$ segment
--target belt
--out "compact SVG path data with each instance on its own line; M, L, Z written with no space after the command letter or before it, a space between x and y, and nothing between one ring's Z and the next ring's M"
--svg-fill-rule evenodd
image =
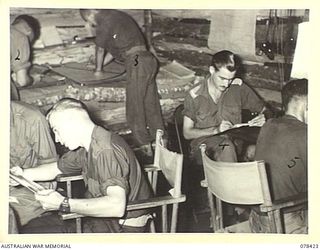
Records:
M126 51L126 55L130 55L140 51L147 51L145 46L143 45L139 45L141 46L135 46Z
M147 221L152 217L149 213L148 215L144 215L134 218L124 219L120 219L119 222L120 225L135 227L144 227L147 223Z

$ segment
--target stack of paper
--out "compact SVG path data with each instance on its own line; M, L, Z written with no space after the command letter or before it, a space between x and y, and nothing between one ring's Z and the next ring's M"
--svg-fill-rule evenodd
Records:
M41 28L41 32L40 39L45 47L56 45L60 45L64 43L63 42L55 26L47 26Z
M168 73L172 74L175 77L179 79L187 79L195 77L195 72L191 70L177 62L178 61L173 60L171 63L160 68L163 70Z

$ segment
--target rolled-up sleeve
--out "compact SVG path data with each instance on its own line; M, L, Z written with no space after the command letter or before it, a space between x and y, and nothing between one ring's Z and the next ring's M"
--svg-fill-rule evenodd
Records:
M194 101L192 97L191 97L189 93L185 98L184 103L184 108L182 112L183 117L184 116L186 116L188 117L194 121L196 120L195 109L194 105Z
M242 106L242 109L248 109L253 112L259 112L263 109L264 105L264 103L262 99L248 86L246 84L242 84L240 90Z
M30 57L30 46L29 42L28 37L22 34L21 35L18 31L12 30L13 34L11 36L11 56L10 54L11 60L11 69L14 73L22 69L26 69L30 67L31 66Z
M106 149L101 152L97 158L97 165L99 173L100 192L104 195L107 195L107 188L110 186L118 186L124 189L127 195L129 192L129 184L128 180L129 172L129 164L126 160L124 154L120 152L116 152L112 149Z

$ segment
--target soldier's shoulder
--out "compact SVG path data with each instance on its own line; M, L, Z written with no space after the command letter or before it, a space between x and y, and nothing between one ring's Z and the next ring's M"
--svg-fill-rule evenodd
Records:
M232 82L232 83L230 84L235 85L241 86L243 83L242 79L238 78L235 78Z
M201 88L203 84L204 83L201 83L195 86L190 90L189 91L190 96L194 99L199 95L199 91Z

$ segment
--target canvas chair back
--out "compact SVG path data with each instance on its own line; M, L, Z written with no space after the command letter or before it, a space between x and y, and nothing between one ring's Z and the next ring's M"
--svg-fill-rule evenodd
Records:
M169 150L163 146L163 142L162 137L164 132L158 129L156 137L156 143L154 161L154 166L159 168L172 188L169 192L175 198L181 196L181 182L183 162L183 155Z
M251 205L252 204L271 204L271 200L264 162L262 161L247 162L241 163L219 162L211 160L205 153L205 145L201 145L201 150L205 175L206 181L207 179L208 188L215 196L223 201L230 203Z
M284 208L295 207L307 204L307 197L306 193L303 193L289 197L281 201L272 202L269 187L264 161L259 161L240 163L217 162L210 159L205 152L205 145L201 145L201 150L205 175L208 187L208 195L211 212L211 218L214 231L220 232L223 227L223 215L221 203L221 200L230 203L236 204L251 205L255 204L259 205L259 210L267 215L270 233L284 233L284 222L282 218L281 211ZM228 227L233 232L239 232L239 223ZM212 196L215 195L215 203Z

